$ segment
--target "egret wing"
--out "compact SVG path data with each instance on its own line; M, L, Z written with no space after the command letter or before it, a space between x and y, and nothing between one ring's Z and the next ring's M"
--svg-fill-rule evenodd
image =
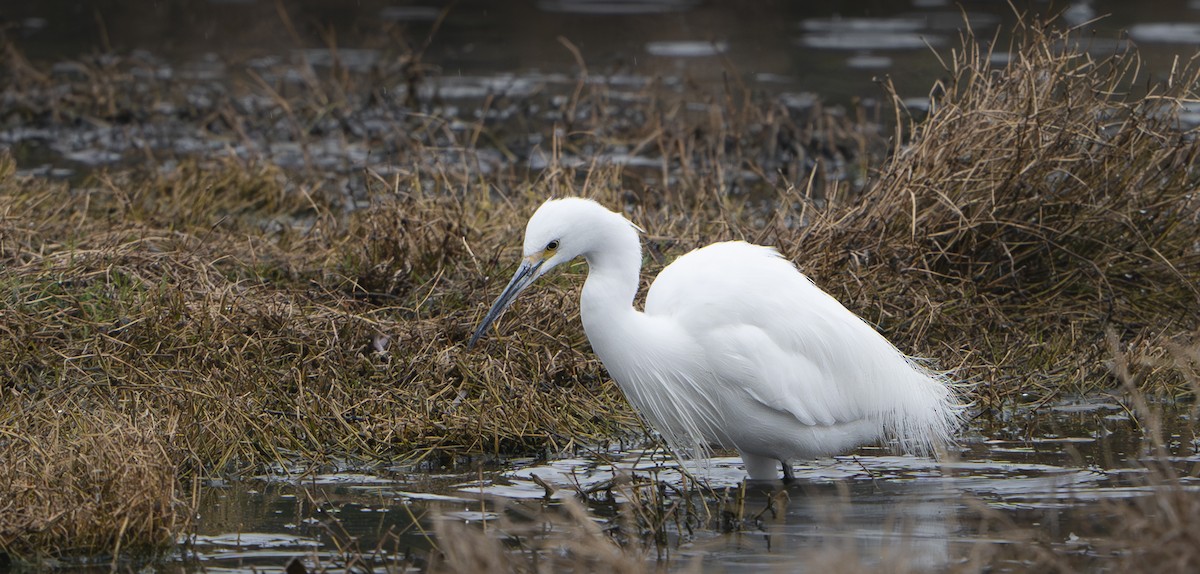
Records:
M817 364L805 357L784 351L760 328L747 325L721 327L699 340L713 373L724 385L735 385L753 400L773 410L787 412L804 425L830 425L840 422L837 410L826 395L826 377Z
M737 242L714 244L683 256L662 271L647 294L646 314L673 317L703 350L712 373L723 385L738 385L753 400L769 408L790 414L804 425L828 425L859 420L871 412L875 398L871 396L867 374L853 354L870 350L853 348L865 339L882 337L820 289L773 249Z

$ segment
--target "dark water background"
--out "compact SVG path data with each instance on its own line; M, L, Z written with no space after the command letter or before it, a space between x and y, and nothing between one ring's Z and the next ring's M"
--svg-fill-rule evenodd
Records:
M800 90L835 99L876 94L874 77L890 74L905 95L922 96L942 70L926 45L948 48L955 44L965 15L981 38L991 37L998 25L1007 29L1015 20L1014 9L1005 1L914 0L905 2L870 0L814 2L710 0L538 0L405 3L376 0L235 0L81 1L43 0L36 2L5 0L0 8L9 37L34 60L57 60L99 50L143 50L177 64L217 57L231 61L336 46L365 61L378 56L380 28L401 27L412 46L421 48L444 10L446 16L427 46L426 59L443 76L470 76L575 73L575 58L558 38L574 43L593 73L619 73L635 76L684 76L698 82L725 81L732 72L769 89ZM1131 36L1155 71L1168 69L1175 55L1190 56L1200 44L1200 1L1133 1L1099 0L1092 2L1013 2L1017 10L1033 14L1061 14L1062 21L1093 32L1100 50ZM289 15L291 28L280 18L281 9Z
M345 173L360 172L367 162L393 158L388 140L405 129L399 125L379 125L378 118L421 113L472 123L490 96L512 101L569 97L582 71L605 86L612 100L645 101L647 86L656 83L678 93L747 94L776 101L795 111L820 103L836 106L855 104L866 110L885 108L880 81L892 81L910 109L926 107L933 85L946 75L937 56L958 46L967 21L980 41L994 44L994 60L1002 66L1018 16L1057 15L1060 24L1078 26L1086 49L1101 57L1136 45L1143 60L1136 86L1158 81L1200 47L1200 1L1021 2L944 0L811 2L710 0L545 0L402 3L377 1L298 0L18 1L0 0L0 27L6 40L51 77L78 78L118 56L131 63L134 78L143 77L151 93L183 86L186 102L163 101L147 112L155 121L141 125L111 118L59 122L28 118L1 108L0 148L9 148L24 173L78 178L99 167L145 163L148 150L159 159L234 154L246 159L264 157L285 167ZM329 72L334 65L365 78L382 69L395 70L414 62L420 76L410 87L404 78L386 76L383 101L350 111L362 117L361 134L295 134L259 126L242 135L253 141L232 141L190 121L229 110L221 107L229 93L251 94L232 103L240 114L257 114L273 104L260 87L262 82L304 91L306 74ZM461 151L482 164L513 161L483 147ZM517 151L517 162L540 170L548 150ZM508 110L487 109L487 119L534 109L511 105ZM1185 123L1200 123L1199 107L1182 111ZM422 105L414 109L406 98L414 85ZM630 166L647 158L616 158Z

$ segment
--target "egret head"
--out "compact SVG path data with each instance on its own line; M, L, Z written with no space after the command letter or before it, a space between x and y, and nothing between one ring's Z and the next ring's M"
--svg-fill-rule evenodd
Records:
M468 348L473 347L496 319L507 309L520 293L538 278L555 267L582 255L593 240L594 228L588 221L600 213L613 215L610 211L593 201L579 198L566 198L544 202L530 219L526 228L522 262L505 289L496 300L469 341Z

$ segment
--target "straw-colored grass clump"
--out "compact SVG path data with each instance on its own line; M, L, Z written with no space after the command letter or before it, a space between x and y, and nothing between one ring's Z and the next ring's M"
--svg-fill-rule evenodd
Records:
M53 413L43 409L21 413L5 412L5 419L0 424L0 461L0 548L0 552L15 556L76 559L98 553L149 552L171 545L187 519L187 510L180 500L177 458L162 433L174 422L152 421L152 415L88 410L89 405L63 401ZM19 404L19 397L10 392L3 400ZM25 417L18 424L12 415Z
M905 351L934 357L979 384L979 406L986 410L1032 394L1042 399L1111 385L1102 339L1109 328L1135 350L1134 376L1145 389L1180 395L1192 389L1179 360L1200 323L1200 197L1196 192L1197 135L1176 125L1178 102L1195 98L1196 77L1182 73L1146 96L1134 95L1133 54L1096 60L1057 34L1031 28L1006 67L993 67L971 38L946 62L947 76L928 115L902 129L886 162L875 154L889 143L870 128L828 115L800 118L771 103L723 98L698 118L670 98L646 100L636 123L611 117L600 86L570 104L575 132L558 142L553 124L541 126L560 153L584 156L576 165L555 156L547 170L532 174L512 166L484 173L428 158L447 132L404 144L398 176L358 176L332 183L251 160L184 160L172 170L119 170L70 184L17 175L14 160L0 157L0 517L0 554L32 557L168 544L182 525L178 480L201 474L236 471L277 460L340 458L370 460L555 450L637 429L636 419L587 349L576 315L580 268L547 279L518 306L479 350L467 352L462 344L515 262L522 223L547 195L571 193L594 196L647 228L648 276L691 247L734 236L777 245L819 284L879 327ZM853 161L878 167L867 180L839 179L824 155L793 142L826 133L822 149L858 149ZM631 146L662 161L653 174L587 162L586 153ZM730 172L760 173L754 196L772 198L767 207L727 193ZM42 81L23 68L8 72L28 83ZM799 155L813 159L815 171L800 173ZM356 199L344 197L348 181L359 187Z
M229 173L187 167L168 176L120 182L110 180L85 191L16 175L6 159L0 185L5 218L0 244L5 262L0 350L4 400L0 405L0 458L18 478L0 484L0 500L23 505L34 516L45 512L24 496L33 492L45 503L73 507L72 499L57 496L59 482L81 473L89 485L119 483L134 493L90 488L108 504L168 514L155 518L155 527L175 525L173 505L136 504L137 495L172 501L180 474L248 470L265 461L343 457L373 460L567 447L572 437L602 438L631 427L632 416L581 351L544 353L543 343L513 348L506 357L478 360L454 345L472 322L465 305L487 297L477 263L466 257L455 261L468 294L443 294L439 286L439 236L412 231L390 252L366 250L339 230L332 237L322 216L311 216L311 231L301 235L280 219L310 217L311 204L275 204L247 219L247 198L278 191L282 176L275 170L227 166L243 180L230 189ZM0 513L0 546L19 556L62 548L112 548L117 539L71 537L56 524L30 522L13 513ZM389 207L356 215L342 225L357 230L379 227L400 214ZM152 460L145 473L166 469L168 484L145 479L127 483L127 467ZM384 264L407 270L397 284L378 282L379 294L364 292ZM87 414L90 426L72 432L48 433L44 425ZM160 451L153 457L138 456L141 443L118 433L131 427ZM61 458L62 473L28 474L43 459ZM173 209L171 196L192 204L185 217L163 216ZM170 542L157 531L138 530L146 544ZM130 200L130 195L157 193L159 202ZM234 196L229 190L255 188L255 196ZM121 515L97 513L113 519L111 533L120 527ZM430 212L430 229L446 211ZM430 211L442 203L421 199Z
M1112 386L1103 339L1106 327L1119 330L1123 340L1139 350L1138 377L1145 390L1176 396L1190 392L1172 350L1192 343L1200 326L1200 245L1195 240L1200 218L1200 174L1195 166L1200 149L1195 128L1180 124L1180 111L1196 97L1200 69L1181 63L1171 76L1160 83L1141 82L1138 55L1131 50L1102 57L1090 55L1076 35L1029 25L1019 30L1007 65L993 66L990 53L971 37L945 61L946 78L931 91L931 110L911 116L894 96L898 120L891 153L860 191L845 182L827 182L817 191L801 182L775 189L776 201L766 209L730 198L692 203L685 199L645 197L631 207L636 220L649 228L651 249L666 252L652 267L689 248L732 236L778 246L822 287L882 329L902 349L933 356L965 378L982 382L975 397L982 407L1003 406L1018 397L1043 401Z
M967 364L986 368L979 398L997 405L1021 393L1043 399L1110 386L1103 343L1104 328L1115 328L1133 345L1141 347L1149 391L1186 392L1168 358L1173 339L1187 340L1200 324L1200 245L1196 241L1200 212L1196 160L1200 153L1195 131L1179 127L1181 104L1196 99L1197 69L1189 67L1138 96L1136 53L1124 53L1097 60L1085 52L1075 36L1028 28L1006 67L989 66L990 54L971 41L947 63L948 79L937 89L929 115L910 127L907 145L900 145L856 206L802 234L795 249L820 274L851 270L857 280L843 282L847 297L861 291L879 309L872 318L920 349L922 340L954 348Z

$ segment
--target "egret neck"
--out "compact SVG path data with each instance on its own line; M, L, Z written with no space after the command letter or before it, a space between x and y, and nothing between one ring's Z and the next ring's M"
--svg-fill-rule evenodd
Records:
M719 391L708 395L690 392L700 382L695 378L708 371L703 362L703 354L690 335L671 321L639 311L634 306L641 266L641 247L639 237L627 220L612 212L598 213L588 248L582 252L590 269L581 296L581 319L592 348L632 405L651 426L659 431L673 450L704 457L710 443L728 442L728 435L722 431Z
M606 357L600 349L638 332L634 325L645 316L634 308L633 303L638 288L641 263L641 246L636 231L625 219L611 212L596 210L589 248L581 254L588 263L588 274L581 296L581 316L587 336L603 361Z

